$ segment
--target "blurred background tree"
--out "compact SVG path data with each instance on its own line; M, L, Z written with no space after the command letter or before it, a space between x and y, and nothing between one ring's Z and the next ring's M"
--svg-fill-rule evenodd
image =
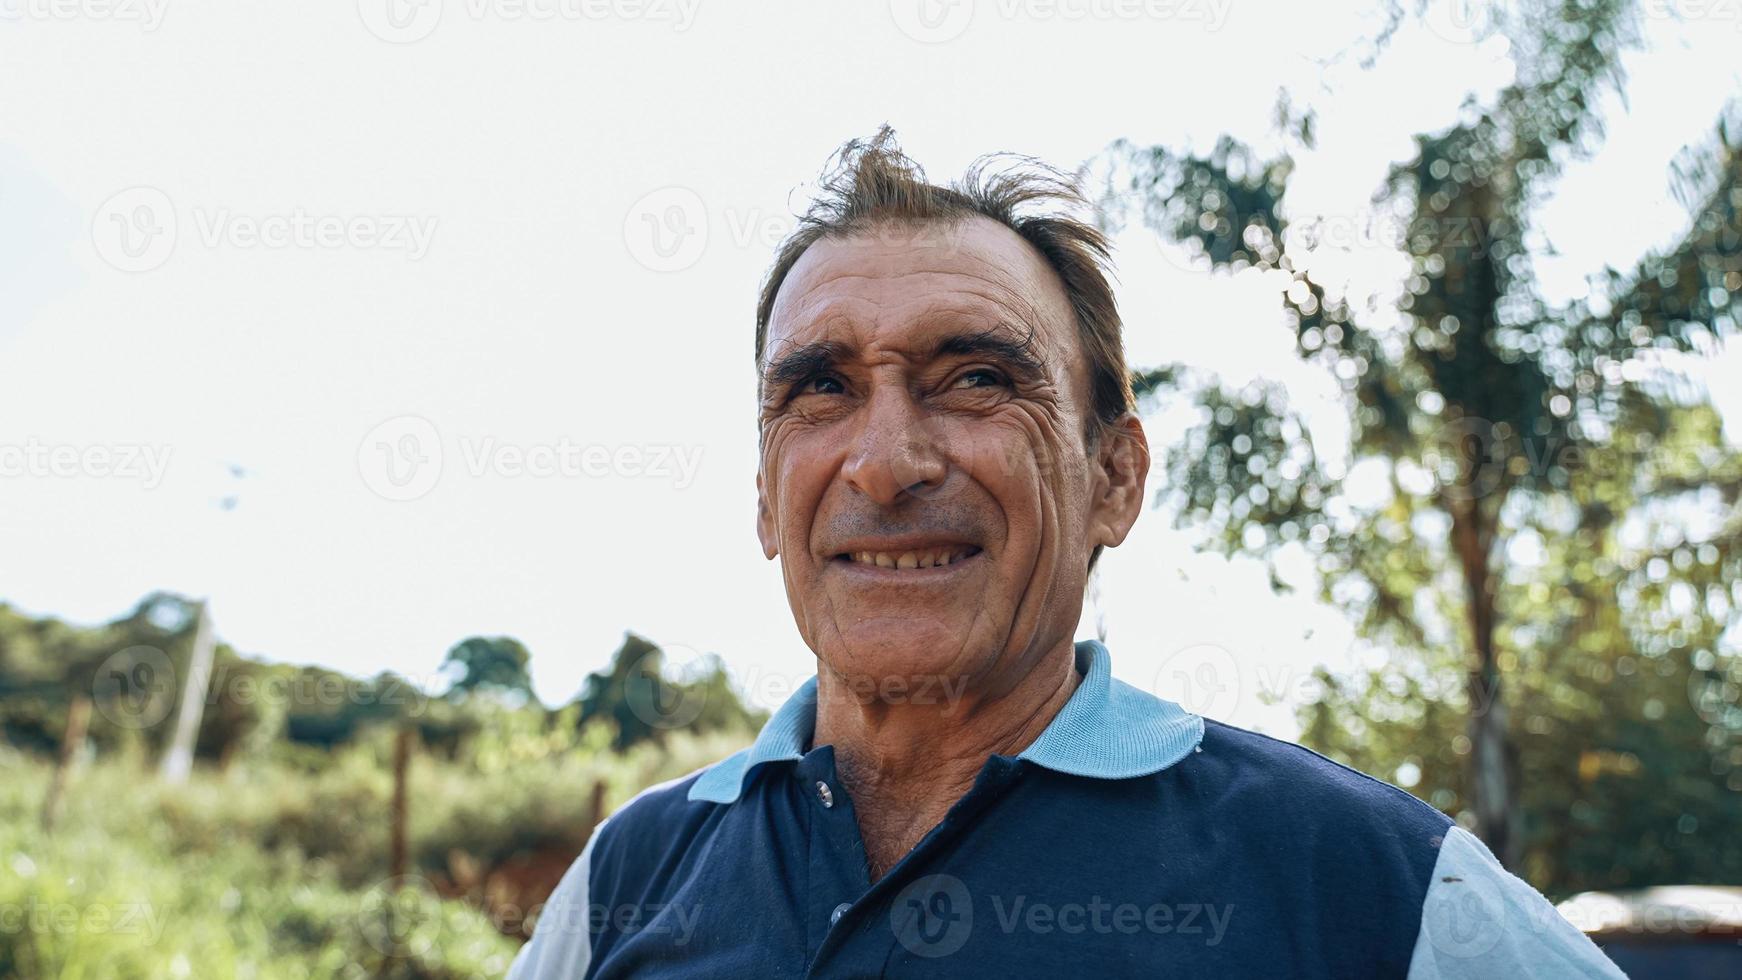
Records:
M747 708L734 690L724 663L715 655L700 656L681 666L682 678L668 677L665 651L648 639L629 631L606 669L588 675L574 703L580 705L579 724L585 725L599 718L614 728L613 747L621 751L643 741L659 741L676 728L702 732L759 728L767 714Z
M533 697L529 669L530 654L520 641L507 637L472 637L462 641L449 650L442 665L442 671L455 677L449 696L462 696L486 690L526 699Z
M1364 291L1327 260L1322 216L1290 213L1288 193L1296 155L1315 149L1313 111L1278 104L1278 148L1266 154L1225 136L1207 154L1115 143L1106 200L1111 225L1131 211L1217 273L1267 275L1275 284L1297 355L1335 378L1348 419L1349 445L1327 454L1281 386L1258 382L1236 391L1175 364L1140 375L1138 387L1156 399L1193 398L1200 422L1168 453L1162 502L1210 548L1265 558L1280 589L1279 555L1306 554L1323 599L1350 613L1362 642L1390 653L1387 664L1355 678L1318 673L1323 698L1299 708L1306 743L1360 768L1399 782L1476 829L1506 863L1549 892L1661 882L1742 880L1742 847L1714 855L1697 828L1742 825L1742 665L1734 642L1742 576L1742 467L1704 393L1676 372L1677 356L1710 353L1742 316L1742 162L1730 118L1674 169L1673 180L1691 215L1685 238L1626 273L1595 269L1589 296L1557 308L1542 299L1532 263L1552 247L1532 221L1563 167L1601 144L1600 96L1622 91L1621 54L1639 43L1638 9L1630 0L1530 0L1479 8L1488 28L1509 41L1517 77L1490 102L1468 101L1450 129L1415 136L1415 157L1394 167L1369 204L1350 207L1394 234L1407 268L1401 281ZM1401 20L1422 10L1394 5L1374 57Z

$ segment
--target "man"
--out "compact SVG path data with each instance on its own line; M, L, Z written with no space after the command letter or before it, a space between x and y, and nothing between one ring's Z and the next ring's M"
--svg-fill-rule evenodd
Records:
M756 528L767 558L779 557L792 615L818 662L817 676L778 711L749 749L679 781L645 791L600 827L544 908L514 977L1079 976L1551 977L1620 975L1585 937L1446 816L1402 792L1295 746L1206 720L1110 678L1108 652L1097 642L1073 644L1088 576L1102 549L1120 545L1145 505L1149 452L1133 403L1102 235L1069 213L1084 203L1067 180L1034 164L996 173L983 163L950 189L930 185L884 129L872 141L848 143L822 193L780 252L759 300L756 344L761 437Z

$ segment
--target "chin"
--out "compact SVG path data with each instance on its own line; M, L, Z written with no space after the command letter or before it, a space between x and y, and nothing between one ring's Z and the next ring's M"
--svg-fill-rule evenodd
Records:
M878 620L866 620L839 636L833 650L820 651L831 670L844 676L856 690L877 688L891 690L900 685L915 686L953 680L976 672L982 659L990 659L990 650L985 657L974 654L969 623L894 617Z

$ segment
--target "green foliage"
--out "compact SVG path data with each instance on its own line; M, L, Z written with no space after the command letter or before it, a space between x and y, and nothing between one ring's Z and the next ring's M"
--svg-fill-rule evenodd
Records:
M661 741L672 729L684 728L699 732L759 728L766 716L746 708L732 687L730 677L719 657L707 654L682 665L682 678L668 677L665 651L648 640L630 632L605 670L588 675L575 702L580 708L579 721L584 724L600 719L615 728L614 748L622 750L647 740Z
M54 977L150 978L212 976L278 978L461 977L504 974L516 946L473 907L413 890L406 899L391 899L385 889L348 890L331 858L313 856L291 846L257 849L229 833L197 837L198 825L162 812L170 798L122 767L106 765L80 775L68 814L51 838L40 832L35 817L48 771L41 763L10 753L0 758L0 909L18 910L18 920L0 933L0 975L28 979ZM192 800L175 802L179 815L244 799L234 788L206 787L199 777ZM406 927L383 922L381 907L390 900L420 923L430 942L395 940ZM269 804L252 803L256 816L270 812Z
M458 673L450 694L463 694L488 690L530 698L532 693L528 664L531 656L523 644L509 637L470 637L449 650L442 665L443 670Z
M218 645L198 736L194 774L185 785L167 786L155 778L192 639L195 605L180 597L155 593L121 619L92 628L30 618L0 604L0 976L25 978L214 976L316 978L501 976L538 907L602 817L646 786L683 775L741 748L761 720L737 700L716 657L692 681L667 682L657 647L639 648L586 720L580 703L552 712L528 697L526 650L512 639L471 639L456 646L446 662L462 669L454 697L430 698L392 673L362 680L319 668L257 662ZM74 762L53 836L40 829L43 801L72 701L82 695L95 703L85 750ZM400 729L411 731L415 748L408 768L407 865L404 879L390 879L393 745ZM619 718L642 723L626 740Z
M210 976L316 978L501 976L542 893L507 895L491 871L537 859L546 889L584 845L593 826L594 786L602 786L606 812L646 786L688 773L743 746L749 732L700 737L682 733L621 755L608 752L609 735L597 726L576 727L572 709L549 725L540 710L493 705L457 760L416 753L408 776L410 865L402 883L389 878L388 816L391 797L391 732L381 728L338 750L316 771L267 761L219 771L200 767L185 786L169 788L144 773L140 753L109 756L72 774L63 817L50 837L37 824L50 766L40 759L0 747L0 909L18 909L23 918L0 929L0 976L28 978Z
M1349 612L1364 642L1385 653L1386 665L1362 677L1319 676L1324 696L1300 710L1307 744L1410 787L1479 830L1545 890L1742 879L1742 850L1719 829L1742 825L1742 653L1735 644L1742 593L1742 463L1705 399L1664 366L1677 354L1706 352L1742 320L1742 149L1722 122L1710 146L1687 154L1677 176L1691 215L1686 236L1625 274L1599 269L1588 297L1554 308L1537 291L1532 262L1549 248L1533 220L1562 166L1601 144L1600 97L1621 90L1620 53L1638 44L1636 5L1622 0L1535 0L1482 6L1482 17L1508 41L1517 79L1487 104L1469 103L1450 129L1418 135L1414 157L1394 167L1370 203L1351 203L1391 229L1407 269L1401 281L1366 287L1340 277L1312 215L1290 213L1288 190L1297 155L1313 151L1312 113L1282 105L1280 145L1266 154L1224 137L1207 155L1116 145L1127 186L1109 199L1119 209L1132 198L1147 223L1221 272L1258 271L1277 283L1284 322L1299 358L1322 369L1341 387L1351 435L1347 447L1317 447L1282 389L1258 383L1236 392L1178 366L1150 372L1156 397L1192 396L1200 423L1167 453L1164 504L1210 548L1269 559L1306 555L1324 599ZM1394 23L1418 9L1394 5Z

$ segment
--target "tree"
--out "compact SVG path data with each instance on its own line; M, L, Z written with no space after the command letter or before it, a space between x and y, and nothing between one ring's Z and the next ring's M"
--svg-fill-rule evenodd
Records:
M628 631L606 670L588 675L574 703L580 704L579 724L584 725L595 719L605 720L616 730L612 746L620 751L644 740L662 740L667 732L678 729L705 731L728 729L755 731L766 717L746 707L734 691L724 665L716 655L699 656L681 666L680 677L669 677L665 651L648 639Z
M1681 677L1735 661L1720 639L1738 604L1725 587L1742 576L1735 462L1709 412L1659 367L1665 353L1701 352L1742 318L1742 258L1736 213L1742 200L1742 158L1727 126L1679 175L1694 219L1682 243L1625 275L1606 271L1588 300L1551 309L1536 287L1532 260L1546 250L1532 217L1565 162L1600 145L1599 96L1622 87L1619 53L1638 43L1637 10L1625 0L1535 0L1486 8L1486 17L1510 43L1517 79L1486 106L1470 102L1456 126L1416 136L1414 158L1392 168L1371 209L1394 228L1409 269L1401 282L1363 295L1334 273L1315 226L1287 206L1295 154L1314 150L1313 113L1280 106L1281 147L1266 155L1228 137L1202 155L1116 143L1115 206L1135 195L1147 223L1223 272L1262 274L1275 282L1298 355L1338 380L1350 422L1349 467L1327 464L1280 387L1258 383L1236 392L1175 366L1143 379L1163 395L1194 388L1202 423L1167 454L1168 505L1218 549L1270 558L1292 548L1313 557L1323 597L1350 611L1364 640L1393 650L1391 666L1353 686L1327 678L1326 700L1303 711L1308 741L1395 767L1406 757L1377 758L1339 724L1350 719L1361 732L1464 720L1439 757L1410 764L1438 775L1437 805L1467 812L1490 847L1511 867L1523 856L1518 709L1528 707L1527 733L1560 711L1529 702L1539 695L1613 706L1614 694L1587 683L1558 689L1582 662L1671 662ZM1729 736L1701 723L1702 786L1722 786L1732 766ZM1721 625L1658 637L1654 609L1690 600ZM1695 511L1709 519L1701 541L1637 540L1684 525ZM1385 488L1382 504L1366 504L1349 477L1359 466ZM1543 552L1528 568L1509 560L1518 548ZM1527 692L1508 682L1534 670L1537 683ZM1463 673L1461 692L1444 689L1451 671Z
M528 668L530 653L519 641L508 637L474 637L461 641L449 650L442 664L442 671L458 674L450 690L450 696L472 694L486 689L530 699L532 692Z

